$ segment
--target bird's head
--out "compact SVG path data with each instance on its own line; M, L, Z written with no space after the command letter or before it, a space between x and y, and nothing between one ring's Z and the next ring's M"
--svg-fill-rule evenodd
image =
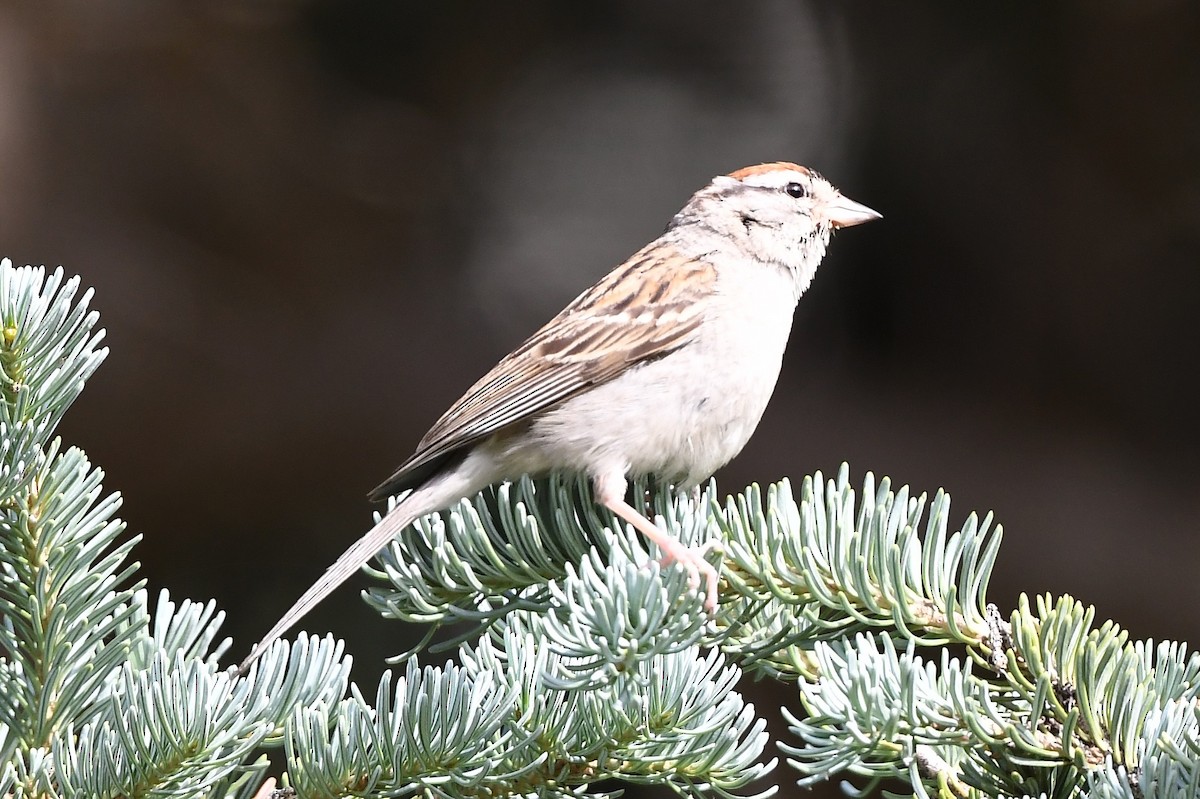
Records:
M776 162L747 167L714 179L708 186L696 193L674 219L670 227L692 226L715 233L714 240L729 242L741 254L786 267L795 275L800 292L807 287L824 253L832 230L856 225L882 217L879 213L844 196L817 172L794 163Z

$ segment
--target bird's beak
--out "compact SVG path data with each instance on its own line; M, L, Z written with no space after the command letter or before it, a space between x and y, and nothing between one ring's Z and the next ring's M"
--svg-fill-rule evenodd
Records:
M839 194L824 207L824 215L832 227L836 229L853 226L881 218L881 214L866 206L851 200Z

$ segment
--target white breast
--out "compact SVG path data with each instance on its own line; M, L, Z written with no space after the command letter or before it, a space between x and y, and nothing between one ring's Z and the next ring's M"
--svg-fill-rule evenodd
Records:
M526 444L536 449L523 453L530 467L541 461L593 474L609 468L637 475L652 473L686 487L702 481L739 453L751 436L774 390L798 295L795 282L783 268L755 263L742 263L722 272L709 310L695 340L667 356L635 368L617 378L569 400L533 421Z

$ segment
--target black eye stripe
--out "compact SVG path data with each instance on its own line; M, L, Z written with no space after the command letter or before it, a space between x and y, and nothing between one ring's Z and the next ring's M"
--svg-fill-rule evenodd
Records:
M797 182L787 183L783 190L790 196L796 198L800 198L808 196L808 188L802 184Z

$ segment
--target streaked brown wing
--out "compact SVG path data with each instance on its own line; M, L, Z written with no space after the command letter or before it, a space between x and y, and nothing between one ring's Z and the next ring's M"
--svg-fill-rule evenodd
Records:
M713 290L716 276L711 264L670 254L658 255L650 244L577 298L478 381L434 425L420 442L415 453L387 480L370 494L376 500L420 483L444 461L463 448L566 399L584 389L611 380L635 364L656 359L686 344L701 321L700 297Z

